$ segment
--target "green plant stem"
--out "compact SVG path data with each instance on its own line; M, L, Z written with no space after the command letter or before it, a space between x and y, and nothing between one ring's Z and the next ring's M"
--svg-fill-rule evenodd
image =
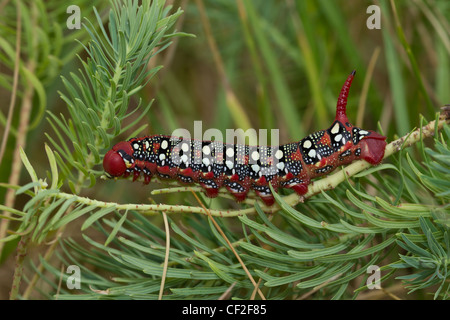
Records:
M20 152L20 148L25 148L31 113L33 96L34 96L34 86L27 80L20 109L21 115L17 132L12 164L8 183L13 185L18 184L22 167ZM16 250L16 262L10 296L10 300L16 300L19 293L20 285L23 273L23 263L27 253L30 236L30 234L23 236L20 241ZM21 28L21 8L22 4L19 0L16 5L17 9L17 26L16 67L14 73L15 77L14 81L16 82L16 71L20 68L21 62L20 58ZM10 207L14 207L15 197L15 189L8 189L5 196L5 206ZM4 238L9 225L9 219L2 219L0 227L0 238ZM27 62L25 67L29 72L33 73L36 67L36 63L33 58ZM3 251L4 243L0 243L0 255ZM32 23L36 23L35 15L33 15ZM13 97L11 101L13 107L15 100ZM9 212L5 211L5 215L10 216ZM15 89L11 92L16 95ZM5 133L4 139L9 134ZM2 154L1 159L3 155L3 149Z
M24 289L23 297L24 299L28 299L33 291L36 284L40 277L40 276L45 269L45 268L41 261L39 265L37 268L38 272L35 273L28 284L25 290ZM45 261L49 261L49 260L52 256L58 244L57 240L62 233L66 226L62 226L64 227L60 228L55 239L51 244L43 257L44 262Z
M21 16L20 1L18 1L17 8L17 21L16 44L16 54L15 65L13 75L13 89L12 89L8 115L0 149L0 164L2 163L4 152L5 151L10 129L15 102L17 95L17 89L19 77L21 45L21 35L22 29L21 25L22 21ZM12 167L11 174L9 178L11 184L17 184L18 180L18 174L13 174L17 171L14 164L17 163L20 172L21 161L17 162L13 162ZM14 203L14 191L8 190L5 199L5 206L12 207ZM3 219L0 225L0 238L2 238L6 235L6 231L9 225L9 220ZM0 256L3 251L4 244L0 242ZM9 217L11 213L4 211L4 216ZM17 137L17 143L19 138Z

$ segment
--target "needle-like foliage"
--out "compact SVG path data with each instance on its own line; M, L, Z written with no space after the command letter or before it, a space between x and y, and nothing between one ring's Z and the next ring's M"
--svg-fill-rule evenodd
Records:
M182 35L170 31L175 21L182 13L181 9L170 15L171 6L165 7L164 1L146 1L139 7L137 1L126 1L124 5L119 1L113 1L109 15L108 28L104 29L99 13L94 9L100 30L88 20L84 26L92 39L84 49L88 55L87 61L80 60L83 67L78 74L71 72L70 79L62 78L66 91L59 93L68 106L69 117L62 115L58 116L51 112L48 119L56 134L47 136L57 151L56 159L63 174L61 181L68 181L72 191L77 192L83 185L84 181L89 180L89 187L93 186L100 173L93 170L93 166L100 163L102 151L111 146L111 139L137 124L149 111L151 102L143 106L141 100L135 108L140 112L127 126L121 126L124 120L134 114L130 109L132 104L130 98L142 89L161 67L148 68L149 60L169 46L172 37ZM77 168L77 174L73 172L72 168ZM52 136L58 136L58 142Z
M251 198L241 204L229 204L226 194L220 193L219 200L211 202L199 193L195 201L187 197L176 203L127 203L125 197L118 199L112 194L101 197L92 192L87 197L80 192L93 189L103 172L97 167L117 136L135 135L143 131L152 102L147 102L139 95L162 66L154 63L155 56L168 47L174 37L188 34L171 30L183 11L175 11L162 0L123 1L113 0L105 26L101 14L94 9L95 21L85 20L84 28L90 40L83 47L87 58L79 58L81 69L60 79L64 87L59 93L67 108L65 113L48 112L48 122L53 131L45 135L51 143L44 148L50 168L46 178L37 173L35 160L20 148L20 156L31 179L22 185L3 185L14 190L26 202L20 208L1 206L8 214L1 217L14 223L15 229L0 242L17 242L18 265L13 281L17 286L23 278L28 288L22 293L15 289L12 297L30 298L32 292L48 299L222 299L349 299L371 296L376 286L388 289L392 284L400 283L412 294L426 294L435 299L449 299L450 267L449 223L450 209L450 145L449 108L443 109L431 123L421 117L410 132L410 123L397 123L392 131L401 131L400 138L390 137L383 164L373 167L361 160L314 182L304 200L287 190L274 193L276 204L269 208ZM287 132L294 134L309 129L306 124L298 128L299 116L294 109L292 96L268 39L272 39L296 65L305 67L311 92L321 122L325 120L328 92L318 92L317 60L311 54L312 50L323 51L312 42L314 36L308 25L312 19L304 2L287 1L292 22L300 31L298 41L303 56L298 56L284 34L271 27L252 1L237 1L237 10L244 28L252 66L260 79L262 123L271 127L275 121L270 117L269 86L264 71L273 79L274 103L284 104L276 113L287 123ZM356 51L343 29L343 19L334 3L318 1L317 6L339 34L339 40L349 54ZM228 119L238 119L242 111L228 79L221 79L225 86L221 110L237 113ZM29 264L27 277L20 271L28 247L49 244L47 251ZM394 94L400 115L407 113L393 59L389 59L389 72L398 91ZM176 123L169 111L170 99L160 92L163 115L171 123ZM69 285L74 275L67 271L68 265L80 268L80 289ZM204 27L209 28L203 13L202 1L195 1ZM229 14L230 2L217 1L225 10L216 15ZM66 237L66 230L70 228L82 236ZM181 192L183 188L163 189L161 193ZM386 45L387 57L394 54L393 47ZM355 56L356 65L364 64L360 56ZM221 65L219 74L224 77L225 66ZM388 12L387 1L382 1L382 6ZM171 90L182 92L175 84ZM447 81L443 74L439 83ZM372 271L378 272L375 282ZM158 219L162 212L165 220Z

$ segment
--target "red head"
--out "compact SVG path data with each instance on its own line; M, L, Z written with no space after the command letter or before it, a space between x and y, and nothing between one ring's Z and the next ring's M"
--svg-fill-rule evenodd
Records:
M132 148L128 142L123 141L118 143L114 145L112 149L105 154L103 161L103 166L106 173L113 177L118 177L123 175L130 164L127 159L123 159L123 155L131 155L133 152Z

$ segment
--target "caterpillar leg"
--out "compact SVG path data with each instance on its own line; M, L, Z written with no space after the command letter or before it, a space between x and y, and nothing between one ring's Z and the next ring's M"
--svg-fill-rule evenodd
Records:
M275 200L270 189L268 185L269 183L272 185L274 192L277 192L278 188L277 176L273 176L270 180L271 181L267 181L265 177L260 178L257 182L252 184L252 188L255 192L257 196L259 196L266 206L271 206L274 204Z
M260 198L264 203L265 205L270 207L271 206L275 203L275 201L274 197L270 194L269 195L265 194L261 194L257 192L257 193Z
M235 198L237 202L241 202L245 200L250 189L250 180L247 176L244 180L240 180L236 176L236 179L232 178L224 181L224 184L226 188Z
M301 196L305 195L308 191L308 184L304 183L299 183L301 184L296 184L290 187L292 189L299 195Z
M200 184L204 190L205 193L207 197L212 198L214 198L218 196L218 193L219 189L217 188L212 187L205 184Z
M144 172L144 184L146 185L150 183L152 178L152 175L150 174L148 174Z

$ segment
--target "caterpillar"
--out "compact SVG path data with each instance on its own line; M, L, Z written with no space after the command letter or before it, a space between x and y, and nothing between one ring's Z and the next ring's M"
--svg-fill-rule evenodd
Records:
M383 158L386 145L386 137L370 130L366 130L353 126L349 121L346 114L347 99L350 87L356 72L352 71L341 89L337 103L335 120L329 128L313 133L299 141L278 146L250 146L242 144L227 144L222 142L185 139L179 137L160 135L147 136L117 143L103 158L103 167L108 178L132 176L134 182L142 174L146 185L155 175L162 180L176 180L182 184L198 183L210 198L216 197L220 188L225 187L234 197L239 202L244 200L250 190L254 191L268 207L274 204L274 198L269 187L269 182L276 192L280 188L291 188L300 196L306 194L313 178L329 174L339 166L361 159L373 165L379 164Z

